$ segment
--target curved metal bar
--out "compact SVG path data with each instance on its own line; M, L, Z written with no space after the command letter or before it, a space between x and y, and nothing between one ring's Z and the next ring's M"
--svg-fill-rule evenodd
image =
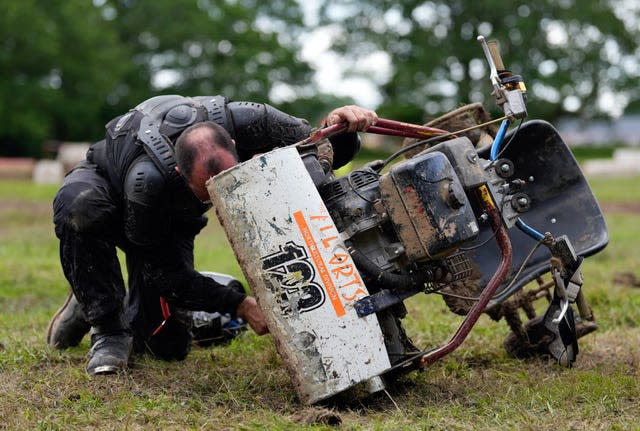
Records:
M422 139L430 137L450 134L450 132L444 130L426 126L422 126L388 119L380 118L375 125L370 126L365 132L370 133L411 138ZM347 127L347 123L340 123L315 130L308 138L296 145L304 145L318 142L323 139L328 138L336 134L344 132Z
M413 136L407 136L419 138L429 137L439 135L449 134L449 131L437 128L426 126L422 126L409 123L381 118L379 118L375 125L370 127L367 131L374 127L380 128L384 130L391 130L404 132Z
M511 266L512 258L512 247L505 227L503 226L500 215L485 186L481 186L479 190L480 194L480 199L483 204L484 209L490 218L491 225L496 234L496 239L501 252L501 259L497 269L480 296L477 303L471 309L460 326L457 331L448 343L425 354L419 360L419 366L424 367L448 354L460 346L484 311L486 306L498 288L506 277Z

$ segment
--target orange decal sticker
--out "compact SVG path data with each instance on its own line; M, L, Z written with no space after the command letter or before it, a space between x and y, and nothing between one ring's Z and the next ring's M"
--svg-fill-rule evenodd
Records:
M335 252L331 258L329 263L333 265L336 265L344 262L347 261L348 255L345 253L341 253Z
M345 310L325 263L320 253L314 237L301 211L298 211L293 214L294 218L304 240L310 255L318 271L319 275L338 318L345 315Z
M356 300L360 297L367 296L367 292L362 289L357 289L352 295L342 294L342 295L345 300L350 302Z
M342 266L335 268L334 268L330 271L335 275L333 276L337 279L341 277L349 277L353 275L355 271L354 266L349 264L349 265Z
M333 237L323 238L322 240L322 244L325 249L329 248L331 243L337 241L339 237L335 236L331 236Z
M329 216L327 215L313 215L309 217L311 218L309 219L314 220L325 220L329 219Z

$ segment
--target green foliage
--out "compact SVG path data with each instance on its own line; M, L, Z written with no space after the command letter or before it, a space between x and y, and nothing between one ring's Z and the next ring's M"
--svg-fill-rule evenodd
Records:
M351 100L318 93L310 66L298 55L302 32L330 26L333 36L332 49L343 54L343 61L351 61L347 76L371 76L370 71L379 72L379 66L358 67L370 54L382 51L390 56L391 76L373 79L382 92L381 116L418 123L465 103L481 101L494 110L482 51L474 38L480 33L500 40L507 66L524 77L529 89L530 116L552 119L570 112L589 118L605 113L596 101L604 92L614 96L609 107L620 112L627 105L635 110L639 104L637 57L634 50L638 40L637 21L638 8L621 0L515 2L509 5L495 0L482 2L446 1L326 0L320 3L318 25L305 27L299 0L260 1L254 0L95 0L91 1L27 0L0 2L0 154L40 157L45 140L92 141L102 137L104 124L153 95L173 93L187 95L222 94L236 100L268 102L315 123L331 108Z
M289 93L302 93L310 80L310 67L297 59L298 37L302 27L300 10L295 0L281 0L265 3L252 0L215 2L206 0L158 0L154 1L98 0L92 2L27 0L0 3L0 114L3 126L0 132L0 155L40 156L43 140L93 141L101 138L106 122L150 97L163 93L190 95L223 94L236 100L269 101L277 88L286 88Z
M573 146L571 150L576 159L580 162L590 159L611 159L616 149L616 146Z
M400 3L387 1L327 0L322 4L323 25L339 24L343 27L334 40L333 48L341 51L356 64L374 51L384 51L391 57L392 75L383 87L384 104L378 111L384 115L414 122L422 121L425 110L429 118L452 109L460 104L484 100L489 109L496 105L489 97L488 69L476 37L480 34L500 41L506 67L523 76L529 88L529 110L533 116L551 119L568 112L590 117L604 114L595 102L602 92L626 92L631 100L639 98L636 86L638 70L623 69L625 61L638 65L635 49L639 35L632 25L626 26L624 21L633 22L634 12L623 7L622 2L605 2L600 0L572 1L505 2L501 1L405 1ZM624 102L616 100L617 107L624 108Z
M111 10L119 30L122 43L131 47L133 54L131 61L136 66L126 80L128 105L132 106L158 92L191 95L222 94L233 99L267 101L274 86L285 83L292 86L301 85L308 81L310 70L307 65L296 60L297 37L302 27L300 10L294 0L282 0L266 3L251 0L222 2L183 0L164 0L160 1L109 1L102 7ZM162 75L166 81L159 80Z
M0 132L1 153L40 156L40 147L45 139L85 140L97 135L102 128L102 112L106 99L115 89L127 65L124 59L128 57L126 48L118 42L117 32L113 25L101 17L100 11L89 2L24 0L19 2L0 2L0 112L3 126Z

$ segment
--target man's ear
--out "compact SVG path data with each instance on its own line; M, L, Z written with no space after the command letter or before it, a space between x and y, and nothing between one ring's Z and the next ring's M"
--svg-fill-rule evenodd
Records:
M231 141L235 147L236 146L237 146L235 139L232 138Z
M179 174L181 174L181 168L180 170L179 166L176 165L174 169L175 169L175 171Z

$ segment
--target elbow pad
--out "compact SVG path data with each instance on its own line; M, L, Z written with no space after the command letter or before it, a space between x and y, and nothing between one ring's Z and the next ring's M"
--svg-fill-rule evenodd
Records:
M236 140L236 147L241 161L247 160L256 154L269 151L275 148L290 145L305 139L313 130L307 121L294 117L276 109L269 105L249 102L230 102L227 106L229 114L232 120L233 128L232 135Z
M334 151L332 168L337 169L345 165L352 160L360 149L361 144L358 133L355 132L351 133L343 133L329 138Z
M126 175L124 183L125 206L124 211L124 228L126 237L136 245L150 245L166 231L168 221L167 217L160 213L158 202L164 189L165 179L151 160L143 156L133 163Z

